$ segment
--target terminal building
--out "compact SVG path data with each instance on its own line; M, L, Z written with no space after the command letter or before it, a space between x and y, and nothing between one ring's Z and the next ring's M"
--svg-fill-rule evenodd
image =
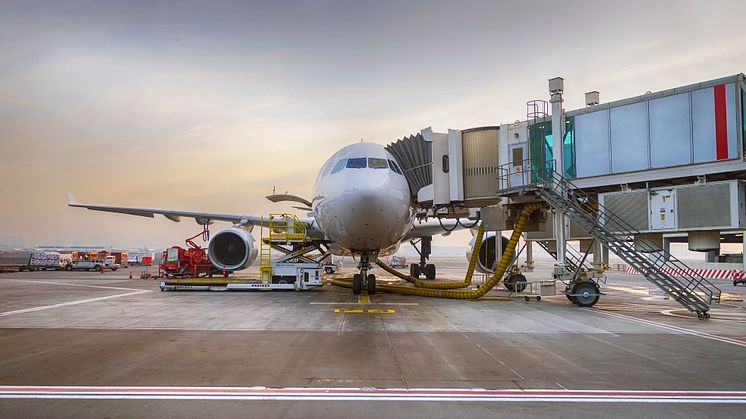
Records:
M494 230L510 229L510 205L543 195L538 189L560 182L566 187L550 214L534 222L524 236L528 241L538 242L557 258L561 270L568 261L564 257L565 240L577 240L593 254L596 265L608 263L608 249L614 247L613 240L589 229L571 207L571 198L581 194L594 202L595 208L588 208L598 224L610 227L615 216L624 226L612 231L626 231L625 239L639 252L650 260L671 259L667 247L670 241L688 240L690 250L706 252L713 262L723 240L742 242L746 225L746 193L743 180L746 175L746 116L744 109L746 86L744 73L602 104L598 92L586 92L586 108L567 111L563 109L564 82L560 77L549 81L550 101L534 100L527 102L526 120L468 129L451 129L440 134L427 127L417 134L392 143L387 147L402 164L421 217L479 217ZM638 270L648 272L654 267L643 264Z

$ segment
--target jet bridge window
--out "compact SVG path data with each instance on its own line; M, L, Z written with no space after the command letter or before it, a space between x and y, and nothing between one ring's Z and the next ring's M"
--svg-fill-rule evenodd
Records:
M338 172L342 170L345 166L347 162L347 159L342 159L336 164L330 174L333 174Z
M365 158L351 158L347 160L347 164L346 167L349 168L357 169L364 168L366 167L367 159Z
M382 158L368 158L368 166L369 168L378 169L387 169L388 167L387 160Z
M391 160L389 160L389 163L391 170L398 174L403 175L403 173L401 169L395 161Z

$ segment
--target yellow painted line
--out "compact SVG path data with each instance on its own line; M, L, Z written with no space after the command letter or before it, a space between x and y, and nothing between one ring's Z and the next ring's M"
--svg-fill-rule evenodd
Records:
M363 294L358 297L358 303L361 304L368 304L369 300L369 298L367 295Z
M336 308L332 311L335 313L350 314L393 314L397 311L393 309L369 309L347 308Z
M612 286L607 286L605 287L613 290L620 291L621 291L633 294L649 296L650 292L648 288L634 288L630 287Z
M408 302L373 302L368 305L380 306L378 305L385 305L394 306L398 305L403 306L418 306L420 303ZM361 304L363 303L345 302L311 302L308 304L315 305L352 305Z

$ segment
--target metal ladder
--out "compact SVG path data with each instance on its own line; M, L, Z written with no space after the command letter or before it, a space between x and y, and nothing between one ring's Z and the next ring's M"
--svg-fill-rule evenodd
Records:
M595 269L590 261L584 260L582 255L576 250L570 246L566 246L565 253L566 256L565 265L571 272L578 272L580 267L587 271L591 271ZM545 251L556 260L557 258L557 252L549 249L549 241L537 241L536 243ZM602 272L596 280L601 283L606 283L606 277Z
M655 284L673 299L701 318L710 317L707 313L712 303L720 301L721 290L676 258L667 252L658 252L649 256L635 249L634 241L641 233L620 217L612 213L553 170L543 177L544 181L535 185L537 194L553 208L561 211L579 227L598 240L611 251L643 275L649 281ZM647 244L638 240L638 244Z

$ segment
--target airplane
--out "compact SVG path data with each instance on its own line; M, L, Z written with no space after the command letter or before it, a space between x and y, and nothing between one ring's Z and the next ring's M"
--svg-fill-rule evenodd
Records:
M358 273L353 275L353 294L360 294L364 288L371 296L376 290L376 276L368 272L376 258L395 254L403 241L428 240L434 235L475 226L471 220L441 220L415 221L415 211L412 205L412 195L402 169L393 155L380 144L362 141L347 146L334 153L323 165L315 181L313 200L287 194L271 195L266 198L274 202L288 201L303 204L299 209L309 210L309 218L302 218L309 236L324 241L333 255L352 256L358 259ZM235 223L231 226L214 234L208 245L208 257L215 266L231 272L247 268L256 260L257 250L250 232L252 227L262 223L262 216L216 213L80 204L68 193L68 205L92 210L127 214L154 218L155 214L160 214L173 221L180 221L181 217L193 218L198 224L206 226L215 221L225 221ZM410 265L410 274L418 278L422 271L427 279L435 279L435 265L425 263L430 251L429 241L426 246L422 242L421 263ZM485 260L479 260L478 269L484 272L490 271ZM486 238L494 240L494 235Z

